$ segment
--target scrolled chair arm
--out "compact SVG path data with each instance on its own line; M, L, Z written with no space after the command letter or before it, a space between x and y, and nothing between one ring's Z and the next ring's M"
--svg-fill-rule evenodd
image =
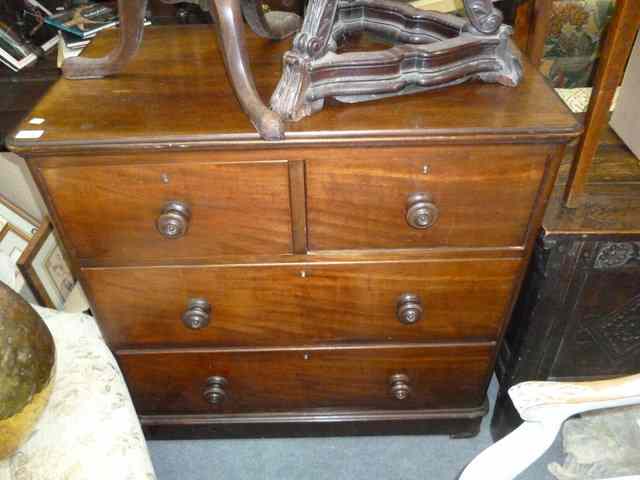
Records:
M524 382L509 388L509 394L516 409L524 422L521 426L482 452L469 463L458 480L482 480L488 478L495 480L509 480L513 479L541 456L551 445L565 420L574 415L588 411L640 404L640 374L608 380L588 382Z

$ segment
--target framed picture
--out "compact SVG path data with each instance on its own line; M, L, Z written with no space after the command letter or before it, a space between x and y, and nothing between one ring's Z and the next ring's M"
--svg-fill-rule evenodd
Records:
M75 284L75 280L63 251L61 247L50 219L46 216L37 231L37 232L19 258L17 264L20 271L39 303L47 307L62 310L66 300L72 291Z
M7 223L29 238L32 238L38 227L38 222L34 218L24 211L7 200L7 199L0 195L0 231Z
M10 202L4 197L0 196L0 252L9 258L11 264L16 265L23 252L25 251L38 228L38 224L36 220L28 214ZM16 270L14 281L14 287L27 301L32 302L36 300L29 286L20 271Z
M28 245L29 239L25 234L12 226L5 221L4 224L0 230L0 252L1 252L8 256L12 264L16 264L21 255ZM25 286L25 282L23 277L17 269L14 280L14 285L17 291L21 293Z

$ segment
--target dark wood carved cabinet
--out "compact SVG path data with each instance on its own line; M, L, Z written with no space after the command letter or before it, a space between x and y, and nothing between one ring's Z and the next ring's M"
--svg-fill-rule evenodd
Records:
M13 149L26 156L94 308L105 337L117 357L146 430L151 435L322 434L410 431L467 435L475 433L486 410L486 392L500 340L530 254L565 144L580 131L574 119L538 73L525 63L523 83L516 89L472 82L442 91L357 105L330 105L318 114L291 125L283 141L267 142L260 138L242 112L224 77L224 67L207 27L149 28L141 52L120 76L107 80L59 81L31 114L45 119L40 139L25 139L28 117L10 142ZM286 44L250 38L249 50L259 92L265 98L275 89ZM107 32L92 45L89 54L98 57L111 49L115 35Z
M638 373L640 369L640 199L639 191L640 171L637 159L611 131L604 137L586 184L584 204L574 210L563 207L564 175L569 165L563 164L559 181L550 199L539 238L497 362L497 372L501 387L492 422L493 437L501 437L519 424L520 420L507 395L508 388L517 383L530 380L592 380Z

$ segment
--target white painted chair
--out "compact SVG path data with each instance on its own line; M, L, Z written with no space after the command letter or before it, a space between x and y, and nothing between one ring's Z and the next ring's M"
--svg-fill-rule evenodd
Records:
M524 423L514 431L479 454L463 471L458 480L509 480L514 479L545 452L553 443L565 420L574 415L594 410L640 404L640 374L617 379L591 382L526 382L515 385L508 391L513 403ZM618 477L618 479L640 479L640 475L629 477Z

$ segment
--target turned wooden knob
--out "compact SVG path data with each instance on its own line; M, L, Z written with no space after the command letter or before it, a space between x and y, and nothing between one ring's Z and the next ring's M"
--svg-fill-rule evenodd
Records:
M411 293L404 293L397 299L396 312L397 319L404 324L413 324L421 320L423 312L423 308L421 300L418 295Z
M219 376L212 376L207 379L206 387L203 393L204 397L210 404L215 405L219 405L224 402L227 396L224 388L228 383L225 377Z
M409 195L407 199L407 205L406 222L412 227L418 229L426 229L432 226L436 221L439 215L439 210L433 201L431 194L426 192L417 192Z
M403 400L410 396L412 392L412 390L409 383L410 383L409 377L405 374L395 374L390 377L389 381L390 387L390 393L392 397L398 400Z
M190 301L186 310L182 316L182 320L185 326L191 329L200 329L205 327L209 324L211 311L211 306L205 299L198 298L190 300Z
M176 239L184 236L187 232L191 215L191 211L189 207L186 203L179 201L170 201L165 204L156 222L156 226L161 235L168 239Z

